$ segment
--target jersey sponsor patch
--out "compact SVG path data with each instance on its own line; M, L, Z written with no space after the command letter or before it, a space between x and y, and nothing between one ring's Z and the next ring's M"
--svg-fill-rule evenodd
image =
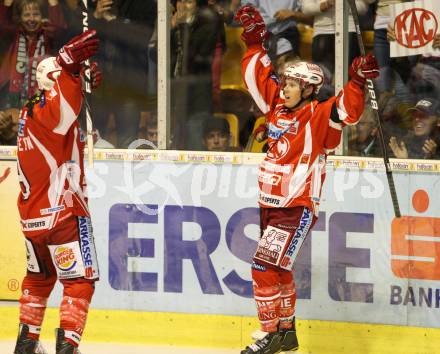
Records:
M264 231L263 235L259 241L257 249L254 258L276 266L278 266L280 262L285 249L290 239L290 234L289 232L275 227L270 224Z
M90 217L78 217L78 227L80 239L81 249L81 253L84 266L85 278L90 279L95 279L99 277L99 270L97 260L95 245L93 235L93 230Z
M281 206L282 198L278 196L264 193L262 192L260 192L259 197L260 202L261 202L266 205L273 206Z
M45 215L55 213L61 211L65 209L65 206L63 205L60 205L56 206L48 208L40 209L40 213L41 215Z
M271 62L269 57L266 53L264 56L260 58L260 61L264 67L267 67L271 65Z
M251 267L254 269L258 270L259 271L264 272L268 269L263 265L259 264L255 262L253 262Z
M48 229L49 225L49 217L43 217L41 218L37 218L25 220L21 220L22 230L25 231L35 231Z
M289 128L289 131L287 131L291 134L296 135L298 131L299 125L299 121L293 121Z
M292 121L284 119L279 119L275 122L280 126L284 128L289 127L290 127L290 126L292 122Z
M80 246L77 240L69 243L58 245L48 245L51 254L52 260L58 275L58 279L66 279L82 277L86 274L85 273L83 263L80 250Z
M27 239L25 239L26 252L27 262L27 268L29 272L38 273L40 273L40 269L36 255L32 243Z
M275 185L275 186L280 184L279 183L281 182L281 176L279 175L274 174L265 172L264 171L260 171L258 177L259 182L266 184Z
M274 125L275 124L270 123L268 129L268 137L274 139L280 139L283 135L288 130L289 126L288 126L284 128L279 128Z
M293 166L293 164L286 165L276 164L264 160L260 163L262 164L259 166L267 171L277 172L281 173L288 174L290 173Z
M300 163L303 164L308 164L310 159L310 155L308 154L303 154L300 159Z

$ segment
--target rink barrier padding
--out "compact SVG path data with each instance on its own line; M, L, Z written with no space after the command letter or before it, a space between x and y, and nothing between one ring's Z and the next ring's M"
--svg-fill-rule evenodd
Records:
M266 154L260 153L223 152L160 150L140 150L118 149L94 149L94 160L99 161L149 161L164 162L187 163L203 163L226 164L240 165L241 164L252 165L259 164ZM347 156L327 156L327 167L334 168L363 170L374 171L385 171L383 160L382 158L371 158ZM440 173L440 160L395 159L390 159L391 166L391 170L397 172L415 172L436 173ZM0 160L16 160L17 153L16 147L10 146L0 146ZM87 160L87 150L85 157Z
M251 342L250 335L258 326L256 318L233 316L123 311L90 309L83 341L94 342L106 342L194 347L208 347L238 349L243 347ZM439 354L440 329L342 322L310 320L297 320L297 328L301 353L326 354ZM18 324L18 303L17 306L8 306L0 307L0 316L2 323L0 330L0 340L11 340L16 338ZM42 341L53 341L53 329L58 326L58 309L49 308L46 314L41 337Z
M238 350L251 342L250 333L259 327L255 317L203 314L193 314L115 310L101 310L92 308L83 341L135 343L228 348L234 348ZM302 353L348 354L417 353L434 354L439 353L440 329L429 328L315 320L299 320L298 330ZM247 153L215 153L178 151L96 150L94 156L97 161L151 161L175 163L253 165L259 163L264 155ZM383 159L329 156L327 166L334 169L384 171ZM21 279L25 270L25 252L21 244L21 255L6 248L1 256L2 261L10 267L16 260L18 273L14 278L0 284L0 295L7 291L14 299L18 298L20 291L14 280ZM440 173L440 161L410 160L396 160L391 161L393 171L406 175L412 172L435 174ZM15 340L18 320L18 305L0 306L0 339ZM42 336L43 340L53 340L53 329L58 326L58 310L49 309L46 317ZM2 228L3 234L14 240L22 235L11 235L19 232L17 215L9 216ZM16 151L15 147L0 147L0 160L8 160L12 172L15 167ZM5 211L16 213L16 208L11 208L11 203L3 203ZM11 188L13 183L8 179L1 186ZM399 317L393 317L391 323L397 323ZM402 323L411 319L409 312ZM144 294L146 303L151 294ZM360 321L364 316L359 312Z

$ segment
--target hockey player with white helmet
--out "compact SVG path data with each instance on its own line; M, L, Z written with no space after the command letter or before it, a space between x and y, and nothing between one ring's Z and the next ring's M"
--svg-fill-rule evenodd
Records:
M85 325L90 302L94 292L94 283L99 279L99 273L86 194L86 184L84 174L84 139L77 120L82 104L82 63L97 52L99 43L95 31L90 30L74 38L61 48L57 56L44 59L37 65L36 78L40 92L30 99L20 112L17 142L17 158L18 176L21 190L17 201L27 253L27 272L22 283L22 293L20 298L19 331L14 354L46 354L40 343L39 337L49 295L58 278L64 287L63 297L60 306L60 327L56 331L56 354L80 354L78 348ZM97 87L102 78L95 63L91 67L92 88Z
M266 117L265 131L268 138L268 152L260 167L258 176L261 237L253 259L252 270L253 289L261 330L254 336L255 342L242 350L240 354L270 354L297 350L299 345L296 333L295 318L296 293L292 270L301 247L317 219L322 187L325 177L326 155L337 148L341 140L342 127L357 124L364 109L364 87L366 80L377 77L379 72L376 60L372 55L356 58L351 65L349 72L351 78L339 94L324 101L318 101L316 97L324 81L324 74L319 66L311 63L299 62L288 66L280 79L274 74L274 69L263 45L267 35L266 28L259 12L253 6L245 5L238 10L235 19L243 28L242 39L248 48L242 59L243 79L256 104Z

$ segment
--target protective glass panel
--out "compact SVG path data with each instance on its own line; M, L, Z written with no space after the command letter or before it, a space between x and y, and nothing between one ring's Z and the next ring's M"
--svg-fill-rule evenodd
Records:
M378 157L382 156L378 124L373 107L377 105L382 124L385 147L390 158L411 159L438 159L440 155L439 119L440 115L439 90L440 66L439 55L437 49L440 45L440 35L431 30L431 23L425 20L421 27L411 27L411 21L430 14L433 9L429 2L423 5L423 9L415 9L415 4L396 1L393 6L378 7L373 31L368 30L363 32L367 50L375 54L380 67L380 77L374 81L376 102L366 102L366 107L361 122L351 130L348 151L348 155Z
M30 0L24 1L6 1L0 4L0 24L1 28L0 51L1 60L0 79L0 109L2 113L0 124L0 145L15 145L17 128L17 113L29 97L39 92L36 77L37 64L45 57L57 55L59 49L75 36L83 32L83 23L96 30L100 43L99 51L91 60L96 61L103 77L101 85L94 91L89 101L94 129L95 148L127 148L138 136L145 137L148 133L148 126L154 125L156 105L156 43L155 26L157 15L157 6L155 1L89 1L88 19L84 15L83 2L75 0L41 2ZM84 113L80 115L81 127L85 129Z
M171 116L172 148L177 149L196 150L261 152L265 150L265 142L255 141L253 133L263 120L263 115L248 92L243 80L241 61L246 51L246 45L240 37L242 29L233 19L233 14L239 5L240 1L205 1L185 0L175 2L171 34L171 69L172 111ZM287 65L300 60L311 60L312 17L304 15L299 2L295 1L273 2L247 1L259 9L269 33L266 47L274 69L274 74L279 76Z

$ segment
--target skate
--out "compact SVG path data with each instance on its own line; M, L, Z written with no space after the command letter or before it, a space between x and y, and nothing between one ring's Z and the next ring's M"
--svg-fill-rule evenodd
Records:
M299 346L298 342L295 328L291 328L289 329L280 329L279 333L281 337L281 353L292 353L297 350L298 350Z
M64 330L60 328L55 329L56 337L56 354L81 354L81 353L78 348L73 345L69 342L65 340L64 334Z
M19 330L19 334L17 340L16 346L13 354L48 354L48 353L39 341L27 337L29 331L29 327L24 324L20 324Z
M297 350L298 350L299 346L297 338L295 324L293 324L293 327L289 329L280 329L278 333L280 334L281 338L281 354L288 353L292 353ZM263 339L268 333L260 330L255 330L251 336L253 340Z
M37 345L37 341L33 339L27 337L29 332L29 328L28 326L24 324L20 324L19 328L19 332L16 345L14 352L14 354L35 354L35 349Z
M265 335L258 339L252 344L241 351L241 354L275 354L280 352L281 348L281 337L279 332L268 333L260 331L261 334Z

